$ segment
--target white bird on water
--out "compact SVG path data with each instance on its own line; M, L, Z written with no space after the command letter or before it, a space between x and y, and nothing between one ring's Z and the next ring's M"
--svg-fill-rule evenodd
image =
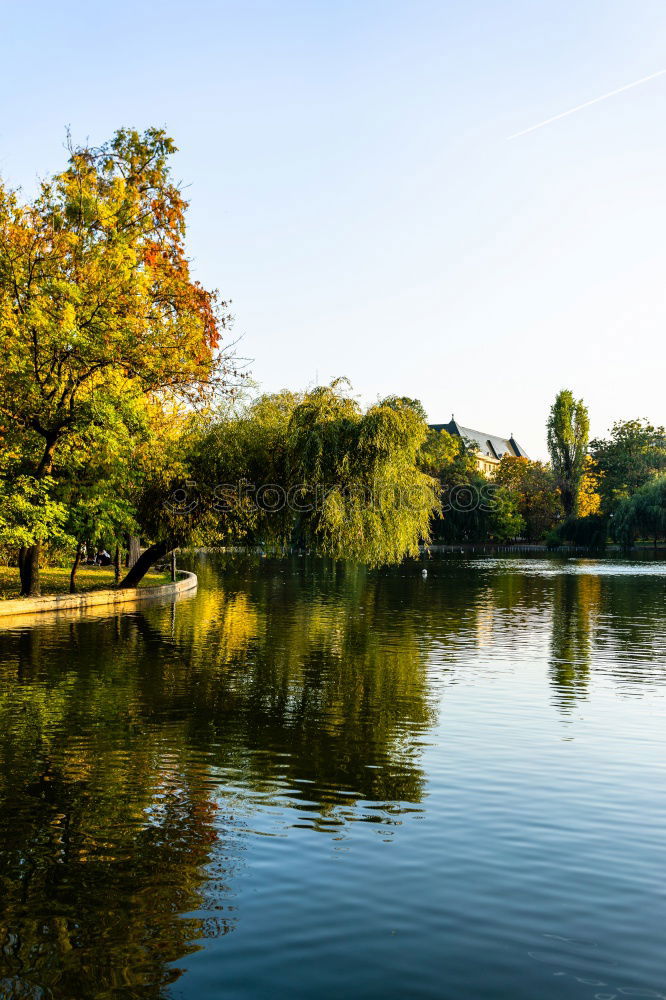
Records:
M423 579L427 578L428 574L428 573L427 569L423 568L421 574Z

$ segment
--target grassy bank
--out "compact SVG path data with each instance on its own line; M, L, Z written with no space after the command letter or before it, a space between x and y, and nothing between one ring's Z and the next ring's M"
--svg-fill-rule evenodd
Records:
M82 567L77 574L77 593L114 587L114 567ZM70 569L53 567L40 569L41 592L43 596L69 593ZM20 597L20 585L18 569L14 567L0 567L0 600L14 599ZM170 572L152 572L147 574L141 582L139 587L155 586L171 582Z

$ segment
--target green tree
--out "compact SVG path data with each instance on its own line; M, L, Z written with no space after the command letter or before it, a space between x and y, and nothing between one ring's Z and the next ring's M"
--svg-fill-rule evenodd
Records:
M496 543L505 542L521 536L526 525L519 511L517 495L507 487L488 481L480 472L476 471L464 481L442 489L442 515L434 520L433 533L436 542L446 544L469 543Z
M403 407L411 408L419 417L423 422L427 422L427 414L421 401L414 398L403 396L391 395L379 401L379 406L387 406L394 409L399 409Z
M233 412L220 414L197 435L196 428L190 444L185 447L191 479L196 483L209 485L213 491L210 501L211 512L198 520L197 532L207 544L232 543L265 544L279 547L297 540L299 519L298 498L286 497L291 482L287 459L287 446L290 423L296 408L305 398L304 394L285 390L279 393L262 395ZM275 484L283 492L285 502L273 505L274 509L266 510L264 504L257 502L257 489Z
M20 475L8 481L0 480L0 546L25 551L28 547L42 542L49 538L66 538L65 526L67 511L65 506L52 497L54 482L50 477L37 478L24 475Z
M429 429L418 456L419 465L424 472L438 479L442 485L448 485L466 481L476 470L476 464L471 454L464 448L460 438L455 437L444 430Z
M311 512L301 512L299 528L304 541L326 555L376 565L400 562L407 555L418 555L420 542L429 540L431 518L439 508L437 482L419 469L418 456L428 431L424 420L411 405L375 405L362 414L357 403L340 390L340 383L335 383L307 394L294 411L289 427L286 460L292 489L302 483L317 496Z
M589 436L589 421L588 412L582 400L576 400L570 390L564 389L559 392L551 409L547 425L548 444L552 466L561 495L566 517L577 515L580 488L583 477Z
M652 537L656 546L658 539L666 536L666 476L655 479L644 484L629 498L618 504L613 520L613 528L615 536L621 543L628 547L639 537Z
M654 426L646 420L634 419L615 423L611 429L609 438L592 440L591 448L604 514L612 514L620 503L633 495L636 491L666 470L666 429L662 426Z
M526 458L505 456L501 461L494 478L495 483L509 488L514 494L517 500L517 509L524 521L528 539L533 542L539 541L557 522L562 516L563 511L560 493L551 469L542 462L530 460Z

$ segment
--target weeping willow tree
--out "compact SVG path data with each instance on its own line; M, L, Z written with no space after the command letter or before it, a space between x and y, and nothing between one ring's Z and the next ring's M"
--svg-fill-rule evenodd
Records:
M659 538L666 538L666 477L661 477L642 486L632 497L621 502L617 508L614 519L613 526L616 539L626 547L630 547L638 537L652 538L656 547Z
M325 555L376 565L396 563L409 555L417 555L420 542L429 540L431 518L439 509L439 483L419 469L417 458L428 431L423 416L411 401L391 397L362 413L356 402L341 389L341 382L335 382L310 392L295 409L289 425L286 446L286 464L292 492L301 484L312 508L299 518L295 526L304 541Z
M269 548L300 546L337 559L347 559L374 566L399 562L407 555L417 555L420 542L428 541L431 518L439 509L439 482L419 468L418 456L428 430L422 414L412 400L392 397L363 411L351 394L347 381L340 380L304 393L287 392L263 396L239 412L216 419L188 442L188 468L198 493L192 538L199 544L261 544Z

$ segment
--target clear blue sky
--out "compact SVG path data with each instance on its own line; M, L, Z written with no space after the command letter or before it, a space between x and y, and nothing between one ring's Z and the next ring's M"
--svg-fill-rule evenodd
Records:
M662 0L456 0L356 0L172 2L42 2L3 4L2 114L0 118L0 172L6 182L32 192L36 178L61 166L66 125L76 140L104 141L117 126L165 125L180 147L175 168L191 198L190 247L198 276L233 300L236 334L262 388L301 387L345 373L365 403L391 391L420 397L434 422L449 419L500 434L513 432L531 453L543 456L546 412L558 388L569 386L589 403L593 432L602 434L612 420L643 415L664 422L666 302L666 75L511 141L507 136L666 66L666 6Z

